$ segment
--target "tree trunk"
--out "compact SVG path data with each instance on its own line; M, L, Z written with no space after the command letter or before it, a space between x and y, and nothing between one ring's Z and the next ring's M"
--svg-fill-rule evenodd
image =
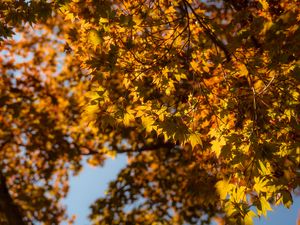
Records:
M7 186L5 177L1 172L0 175L0 224L3 225L26 225L26 224L23 219L19 209L14 203L12 198L11 197Z

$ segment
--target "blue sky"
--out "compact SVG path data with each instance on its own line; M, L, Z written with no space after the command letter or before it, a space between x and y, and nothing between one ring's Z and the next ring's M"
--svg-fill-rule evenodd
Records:
M70 183L70 191L67 198L64 202L67 206L69 215L76 214L76 225L90 225L89 221L87 217L89 213L89 207L98 197L105 196L105 192L108 186L109 181L114 180L121 169L126 165L127 159L125 155L119 155L114 159L110 159L106 160L104 167L91 167L85 163L84 169L82 171L79 175L71 178Z
M71 178L70 185L70 192L67 198L64 202L67 206L69 215L76 214L77 218L75 225L90 225L89 221L87 217L89 213L89 206L93 203L95 199L101 196L104 196L105 190L107 189L109 181L113 180L117 175L120 170L126 165L127 159L123 154L114 159L108 159L105 164L103 168L95 168L85 165L83 171L77 176ZM295 199L293 206L289 209L284 208L283 206L275 207L273 211L268 213L268 218L255 219L255 225L296 225L297 215L298 217L298 211L300 208L300 199L299 197Z

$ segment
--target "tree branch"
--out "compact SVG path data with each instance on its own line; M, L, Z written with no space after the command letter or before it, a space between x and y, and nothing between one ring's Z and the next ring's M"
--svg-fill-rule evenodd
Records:
M148 146L144 146L140 148L136 149L119 149L115 150L116 152L120 154L125 153L137 153L149 151L156 151L158 149L164 148L171 149L175 147L175 144L169 143L159 143L154 145ZM81 155L94 155L102 153L97 151L96 150L85 147L83 148L85 148L89 151L86 153L81 153Z
M190 4L187 0L183 0L184 4L188 6L195 17L199 24L204 30L205 34L209 37L211 41L223 51L226 57L226 60L229 62L231 59L231 55L229 51L223 42L217 38L217 37L214 33L205 23L202 18L198 15Z

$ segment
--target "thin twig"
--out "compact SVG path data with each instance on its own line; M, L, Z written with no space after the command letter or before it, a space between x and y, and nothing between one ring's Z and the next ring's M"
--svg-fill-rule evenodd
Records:
M188 6L195 17L199 24L204 30L205 34L210 38L212 42L220 48L224 53L228 62L231 60L231 55L229 51L223 42L217 38L214 32L204 23L203 18L202 18L196 13L194 9L187 0L183 0L184 3Z
M264 93L268 88L271 84L275 78L275 76L273 76L269 83L268 83L262 91L257 94L260 95Z

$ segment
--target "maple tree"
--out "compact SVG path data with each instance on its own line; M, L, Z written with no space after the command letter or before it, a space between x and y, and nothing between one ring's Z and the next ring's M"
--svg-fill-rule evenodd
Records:
M225 224L252 224L255 216L265 216L274 204L283 204L288 208L293 202L291 193L299 186L300 147L299 102L300 7L296 0L215 0L207 1L185 0L112 0L22 1L6 0L0 3L1 73L0 91L1 153L1 167L0 210L8 224L25 224L37 221L47 224L56 224L67 219L59 200L67 195L69 171L80 171L82 155L87 155L89 164L102 165L106 157L118 154L128 154L128 164L110 184L106 197L94 201L90 217L92 224L209 224L212 218L221 218Z
M3 25L5 29L1 30L0 81L0 153L1 157L0 192L0 224L18 225L27 224L33 224L39 221L45 224L58 224L62 221L68 219L64 208L59 201L66 196L69 187L68 178L73 173L78 173L81 167L81 153L83 148L95 148L97 140L94 131L82 123L80 118L81 106L84 98L83 94L88 88L87 80L80 68L80 64L69 55L64 52L64 40L60 30L65 26L62 18L55 17L44 20L38 15L40 22L35 25L28 23L22 24L22 17L29 16L23 21L34 22L35 11L30 9L28 16L22 13L27 10L27 3L19 1L1 1L0 5ZM40 9L48 8L42 4L35 10L46 13ZM14 39L6 37L15 33ZM15 24L13 19L17 19Z

